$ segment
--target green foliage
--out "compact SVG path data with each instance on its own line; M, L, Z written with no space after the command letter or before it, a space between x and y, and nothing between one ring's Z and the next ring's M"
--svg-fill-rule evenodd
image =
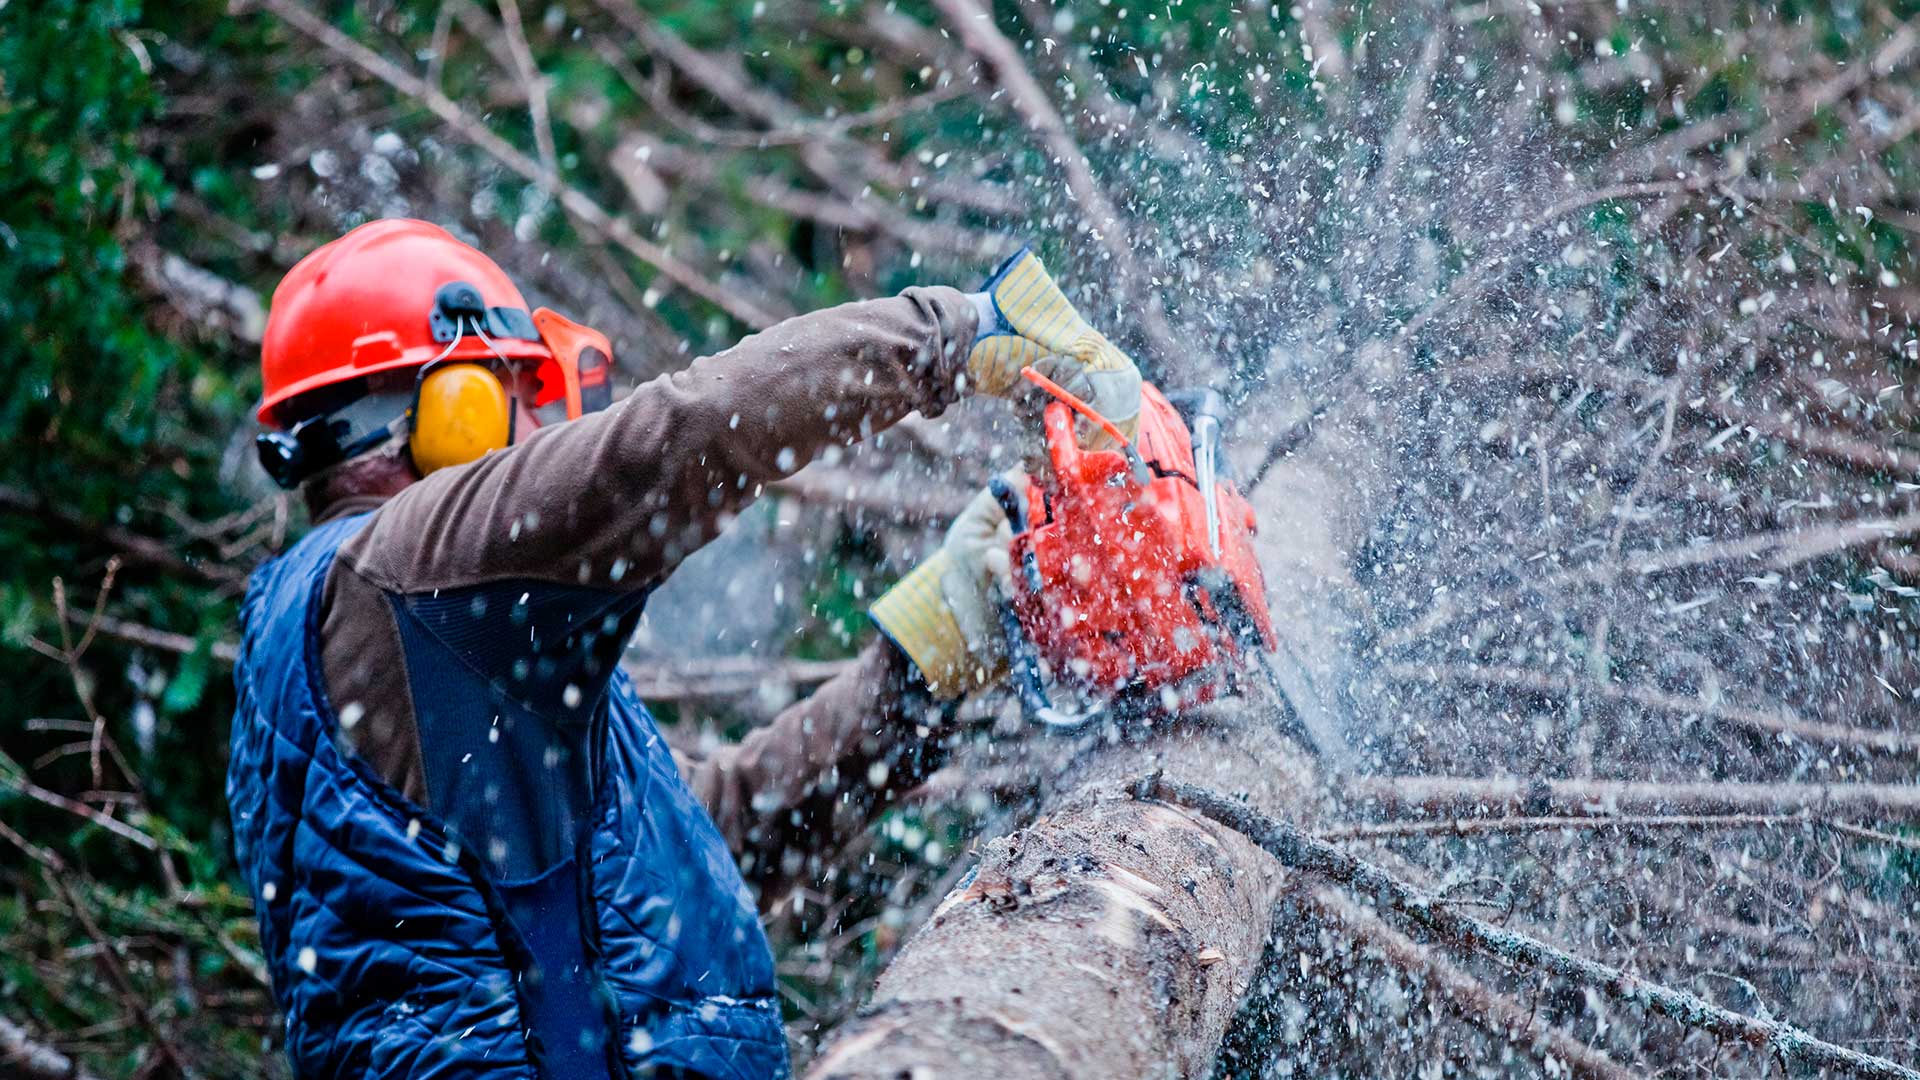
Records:
M93 464L136 452L152 437L152 390L178 356L166 343L145 332L138 308L120 283L129 270L119 227L127 217L150 210L162 192L158 170L139 150L136 135L157 104L146 73L145 46L132 31L140 6L129 0L51 0L32 11L20 3L0 12L0 68L6 83L0 102L0 246L0 318L18 355L0 397L0 439L20 440L64 439L63 449ZM98 378L92 393L77 393L75 380ZM27 463L10 454L6 467L15 471Z
M9 1019L38 1028L119 1030L125 1003L104 969L88 961L49 965L49 958L100 948L68 910L54 877L66 880L110 941L154 943L123 948L127 976L184 1049L218 1075L258 1075L260 1035L237 1018L267 1006L262 988L231 968L254 934L249 904L233 889L219 793L228 694L225 676L210 663L210 641L229 632L233 595L202 580L129 564L111 598L116 614L201 639L189 656L178 659L96 639L75 673L28 647L62 642L52 581L64 578L76 616L88 612L116 545L102 540L108 526L166 535L159 507L211 518L239 506L240 493L211 479L253 393L252 375L204 340L161 322L142 268L157 258L152 226L168 205L174 185L150 149L166 106L155 81L156 54L167 41L135 0L18 0L0 6L0 327L0 445L0 551L0 682L9 688L0 717L0 814L12 830L57 853L66 869L35 865L13 843L0 844L0 991ZM155 856L22 792L32 783L64 792L143 785L145 804L118 807L115 814L152 836L178 861L178 885L165 885ZM109 757L98 786L92 779L77 678L113 725L137 781ZM128 1030L106 1041L88 1065L116 1075L137 1073L153 1049L146 1032ZM211 5L168 7L167 20L191 21ZM192 543L161 541L191 559L200 552ZM122 718L150 716L147 730L129 730ZM170 956L188 965L187 982L170 969Z

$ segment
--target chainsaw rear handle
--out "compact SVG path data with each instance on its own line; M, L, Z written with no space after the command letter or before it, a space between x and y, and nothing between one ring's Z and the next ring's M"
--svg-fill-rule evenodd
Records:
M1012 682L1024 714L1053 732L1068 734L1077 732L1099 718L1101 712L1070 713L1053 706L1043 686L1038 655L1022 628L1010 598L1001 603L998 613L1008 657ZM1003 478L996 476L989 481L989 490L1005 514L1014 534L1024 533L1029 529L1026 508L1019 495ZM1022 553L1020 570L1028 588L1038 595L1043 583L1033 548L1028 544ZM1071 414L1067 414L1068 438L1072 441Z

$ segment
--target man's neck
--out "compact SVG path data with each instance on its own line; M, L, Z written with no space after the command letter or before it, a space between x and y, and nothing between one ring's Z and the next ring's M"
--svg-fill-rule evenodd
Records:
M376 509L392 496L383 494L355 494L341 497L328 504L313 521L316 526L346 516Z

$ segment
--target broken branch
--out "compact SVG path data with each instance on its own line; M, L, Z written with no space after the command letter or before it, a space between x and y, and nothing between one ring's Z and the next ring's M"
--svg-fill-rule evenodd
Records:
M1601 991L1625 1003L1649 1008L1688 1026L1805 1064L1889 1080L1920 1080L1920 1073L1892 1061L1828 1042L1782 1021L1763 1020L1726 1009L1686 992L1646 980L1624 970L1575 955L1533 937L1459 913L1425 890L1403 882L1380 868L1300 830L1204 788L1168 780L1156 772L1139 781L1135 796L1179 806L1240 832L1288 867L1352 887L1380 906L1449 939L1513 965L1542 970Z
M1780 814L1843 813L1872 815L1882 820L1920 821L1920 785L1853 783L1652 782L1595 780L1418 776L1369 776L1349 778L1345 785L1355 799L1385 813L1443 815L1453 817L1495 817L1514 814L1584 816L1611 814Z
M1461 1018L1495 1035L1523 1045L1532 1044L1563 1060L1576 1075L1604 1080L1625 1080L1640 1075L1562 1028L1539 1021L1532 1010L1493 988L1431 949L1413 940L1361 905L1331 887L1319 887L1308 892L1306 900L1330 920L1345 926L1360 942L1375 949L1393 966L1428 980Z
M262 5L300 32L394 90L419 103L485 153L528 180L552 187L562 207L593 236L615 244L659 271L661 275L753 329L763 329L780 320L779 316L725 289L663 248L640 236L626 220L618 218L580 190L566 184L433 87L313 14L296 0L261 0Z

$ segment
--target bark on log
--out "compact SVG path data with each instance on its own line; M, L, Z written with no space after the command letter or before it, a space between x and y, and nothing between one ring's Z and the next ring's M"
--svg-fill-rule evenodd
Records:
M1279 730L1280 703L1244 699L1185 717L1151 737L1087 745L1040 799L1040 816L1025 828L984 845L978 865L906 945L878 981L870 1006L828 1040L808 1071L812 1078L987 1076L1000 1080L1047 1077L1205 1076L1255 974L1271 927L1270 910L1287 878L1243 837L1173 808L1146 805L1126 795L1123 784L1147 770L1243 795L1265 814L1310 826L1319 816L1322 789L1317 764ZM1275 465L1257 493L1263 565L1282 647L1278 666L1289 705L1319 740L1334 735L1347 671L1351 553L1369 526L1380 455L1365 452L1372 420L1366 401L1319 424L1314 443Z

